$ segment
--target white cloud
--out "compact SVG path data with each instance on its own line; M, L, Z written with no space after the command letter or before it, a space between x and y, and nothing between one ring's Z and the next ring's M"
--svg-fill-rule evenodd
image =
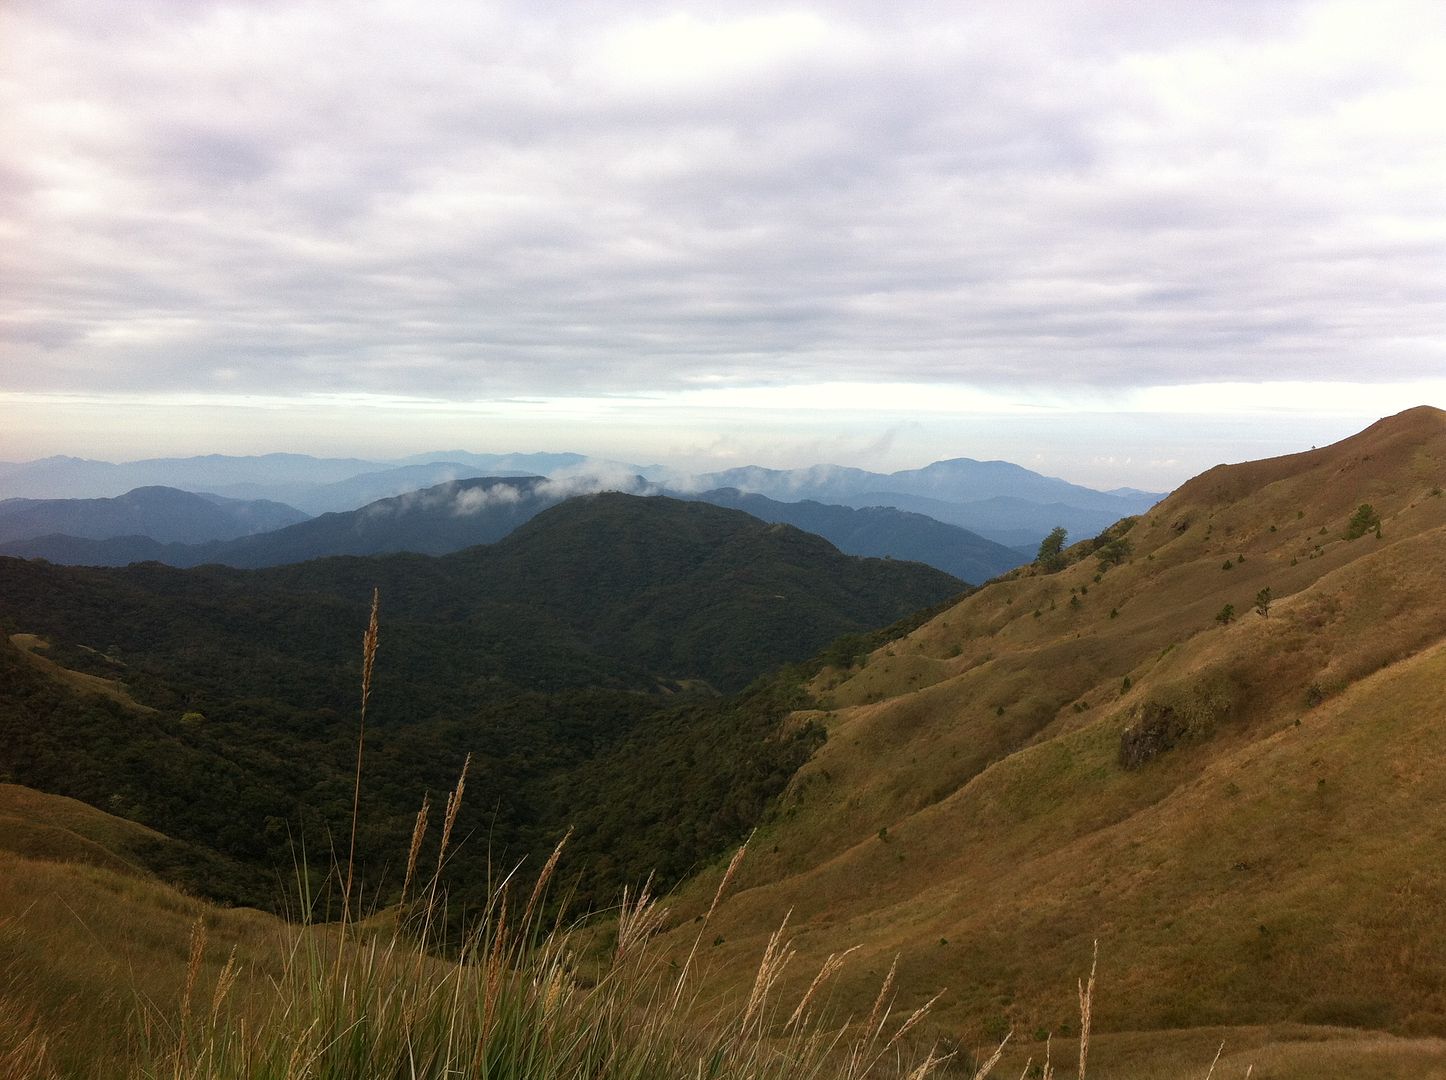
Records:
M1279 383L1280 402L1359 395L1355 385L1429 379L1446 369L1446 108L1446 10L1434 3L1050 4L735 6L725 14L693 4L428 5L241 2L121 4L15 2L0 13L8 60L0 76L0 291L0 390L38 394L234 397L420 399L466 403L535 396L555 415L642 416L662 403L699 414L820 407L878 416L868 438L901 416L996 410L998 400L1078 410L1130 401L1230 403L1229 384Z

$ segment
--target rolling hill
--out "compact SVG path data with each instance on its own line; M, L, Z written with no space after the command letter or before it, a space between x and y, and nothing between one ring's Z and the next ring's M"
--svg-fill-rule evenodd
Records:
M1093 941L1100 943L1095 1025L1104 1035L1204 1027L1249 1042L1267 1025L1311 1025L1320 1040L1343 1027L1419 1036L1446 1034L1446 859L1446 697L1446 570L1446 412L1422 407L1384 420L1348 440L1303 454L1211 469L1106 537L1069 548L1058 573L1033 564L983 588L853 667L828 670L811 683L816 707L798 715L827 728L828 738L794 777L739 875L737 900L719 916L716 961L743 983L785 911L795 959L783 980L798 993L829 954L857 946L837 988L841 1009L863 1012L896 956L903 1011L947 986L934 1015L939 1029L981 1046L991 1035L1078 1031L1073 975L1087 971ZM716 872L698 880L674 909L680 938L717 883ZM1317 1074L1378 1075L1359 1058Z

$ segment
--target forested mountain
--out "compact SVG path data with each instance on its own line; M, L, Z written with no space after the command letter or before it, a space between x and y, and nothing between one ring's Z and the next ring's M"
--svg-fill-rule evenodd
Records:
M810 656L840 634L866 632L957 593L961 582L920 564L846 557L817 537L707 504L609 494L572 499L539 515L501 542L438 558L416 555L332 558L260 571L139 565L124 569L74 568L0 558L0 624L13 639L0 646L0 778L90 801L193 845L194 865L175 871L195 887L254 904L274 897L270 874L288 861L293 826L317 844L349 814L361 632L374 586L382 596L382 642L369 718L369 799L363 830L373 876L404 847L418 798L449 786L465 754L475 753L465 828L479 839L459 865L475 871L493 855L543 850L573 821L592 823L575 857L590 875L585 888L606 890L653 867L674 879L744 830L807 754L816 729L782 724L792 691L785 680L735 700L716 698L707 687L734 691L771 667Z

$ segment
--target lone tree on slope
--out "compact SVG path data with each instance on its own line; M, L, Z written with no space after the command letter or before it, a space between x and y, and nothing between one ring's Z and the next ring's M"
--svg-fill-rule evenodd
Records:
M1063 554L1063 547L1068 534L1066 529L1062 526L1057 526L1041 541L1035 562L1043 569L1049 572L1056 572L1063 569L1066 564Z

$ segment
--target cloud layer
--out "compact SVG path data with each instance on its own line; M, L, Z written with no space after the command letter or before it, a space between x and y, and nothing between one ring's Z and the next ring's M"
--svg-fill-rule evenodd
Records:
M1110 389L1213 381L1427 379L1446 367L1446 7L1425 3L1029 4L907 5L883 15L877 5L441 4L18 0L0 16L7 57L0 74L1 391L28 393L378 394L468 401L852 381Z

